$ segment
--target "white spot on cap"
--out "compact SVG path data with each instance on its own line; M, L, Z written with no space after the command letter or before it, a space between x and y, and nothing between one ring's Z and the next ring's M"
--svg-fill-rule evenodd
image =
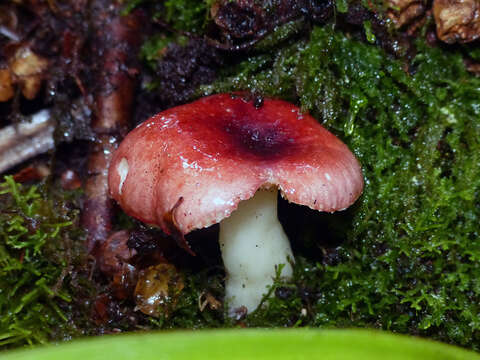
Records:
M204 171L214 171L214 168L204 168L200 165L199 165L197 161L188 162L190 161L186 158L180 155L181 156L179 156L182 162L182 165L183 169L191 169L196 170L201 172Z
M330 177L329 173L325 173L325 178L329 181L331 181L331 175Z
M215 197L214 199L213 197L213 203L218 206L222 206L226 204L227 202L223 199L219 197Z
M122 193L122 188L128 174L129 168L128 162L126 158L122 158L118 164L117 167L117 171L120 178L119 188L118 191L121 196Z

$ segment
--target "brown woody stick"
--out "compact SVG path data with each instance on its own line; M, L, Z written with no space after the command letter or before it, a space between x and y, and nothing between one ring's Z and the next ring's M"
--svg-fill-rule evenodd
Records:
M53 133L55 125L54 120L52 119L48 110L44 110L32 115L30 119L15 125L5 127L0 130L0 174L21 163L26 160L43 153L54 148L54 144Z
M139 32L141 23L141 16L137 11L126 16L119 15L120 6L118 3L104 0L93 1L91 11L93 17L92 22L95 31L96 41L94 48L98 63L96 79L98 88L95 93L95 114L92 121L91 126L96 135L96 141L91 145L88 163L88 177L85 187L86 198L82 216L82 223L88 232L87 247L89 252L94 252L107 238L111 230L113 201L109 198L107 180L108 168L112 154L127 131L132 109L136 82L135 77L137 70L133 68L140 40Z

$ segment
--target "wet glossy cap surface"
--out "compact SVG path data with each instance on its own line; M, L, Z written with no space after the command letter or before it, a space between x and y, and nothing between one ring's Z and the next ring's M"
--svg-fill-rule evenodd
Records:
M330 212L347 208L358 198L363 188L363 179L359 163L346 145L320 125L313 117L303 113L295 106L282 100L264 99L262 107L255 107L252 101L228 94L219 94L203 98L190 104L169 109L154 116L129 133L115 153L109 171L110 194L128 214L150 224L158 225L168 232L165 216L174 209L176 226L183 234L219 222L235 210L239 202L251 198L260 187L276 186L289 201L322 211Z

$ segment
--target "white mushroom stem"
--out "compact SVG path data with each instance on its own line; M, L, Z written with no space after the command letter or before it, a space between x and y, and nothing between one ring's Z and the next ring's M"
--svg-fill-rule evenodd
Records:
M220 230L219 239L223 260L227 275L226 284L226 299L232 312L238 307L245 306L249 312L254 311L260 303L263 296L267 291L267 286L272 285L278 265L284 264L281 275L283 277L291 277L293 270L289 261L293 261L293 256L289 241L277 217L277 191L260 190L250 199L240 203L238 209L220 223Z

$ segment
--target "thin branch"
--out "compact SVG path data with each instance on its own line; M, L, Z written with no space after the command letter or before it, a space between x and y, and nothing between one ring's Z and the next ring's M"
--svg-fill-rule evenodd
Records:
M18 34L14 31L3 25L0 25L0 35L2 35L6 37L15 42L19 42L21 39L20 35Z
M98 66L96 70L96 79L98 86L95 92L94 116L91 123L91 127L96 137L96 141L91 144L87 165L88 175L85 186L85 193L86 197L82 214L82 224L87 230L87 248L90 253L98 251L109 235L112 229L113 203L108 194L108 169L112 155L121 140L128 130L132 111L136 82L135 55L141 41L139 34L141 26L141 18L140 13L134 12L126 16L120 16L120 7L106 6L109 2L102 0L96 0L91 3L92 8L92 26L96 36L94 43L95 62Z
M51 118L49 110L43 110L32 115L29 120L16 125L8 126L0 130L0 174L19 164L31 158L48 151L54 148L54 143L53 134L55 126L55 121Z

